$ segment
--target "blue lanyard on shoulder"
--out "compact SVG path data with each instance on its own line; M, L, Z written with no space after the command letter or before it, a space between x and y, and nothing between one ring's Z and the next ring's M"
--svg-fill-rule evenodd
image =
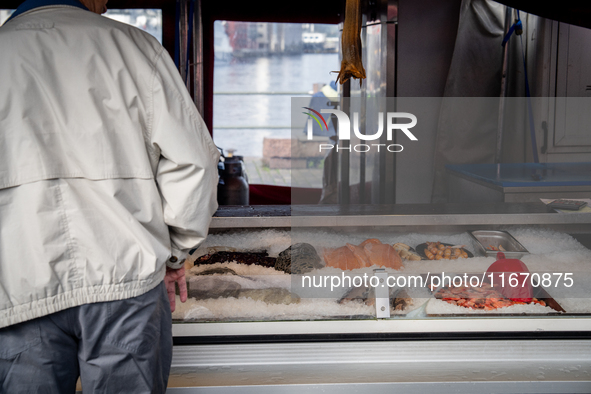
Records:
M9 21L19 15L26 12L39 7L49 6L56 5L67 5L77 7L88 11L88 8L83 5L82 3L77 0L27 0L19 6L11 16L5 23Z

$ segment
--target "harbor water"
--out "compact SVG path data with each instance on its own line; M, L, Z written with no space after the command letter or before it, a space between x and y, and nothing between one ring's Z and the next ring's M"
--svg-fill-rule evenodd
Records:
M291 138L291 97L311 97L314 84L328 84L336 79L337 74L333 72L339 70L340 66L337 53L301 53L238 58L234 57L223 60L216 60L214 71L213 135L215 144L224 150L236 149L236 154L251 158L261 158L263 153L263 138Z

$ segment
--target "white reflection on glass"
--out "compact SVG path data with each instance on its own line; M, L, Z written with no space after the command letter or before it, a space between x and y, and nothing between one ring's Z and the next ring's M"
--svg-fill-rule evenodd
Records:
M114 20L134 26L147 32L153 36L162 44L162 9L110 9L104 14L104 16Z
M0 26L10 17L15 10L13 9L0 9Z

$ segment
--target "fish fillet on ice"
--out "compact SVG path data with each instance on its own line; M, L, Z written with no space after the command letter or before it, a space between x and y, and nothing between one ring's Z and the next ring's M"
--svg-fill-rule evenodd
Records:
M391 245L387 244L383 244L367 243L363 248L368 258L370 263L368 266L375 265L382 267L391 268L397 270L401 269L403 267L401 258L398 253Z
M345 246L337 248L324 252L324 258L327 267L331 267L338 268L343 270L354 269L353 267L357 268L358 263L357 260L349 248Z
M358 245L361 247L363 247L366 245L371 243L372 244L381 244L383 243L379 240L375 238L369 238L371 239L367 239Z
M346 270L350 270L368 267L375 265L382 267L392 268L397 270L402 268L402 260L397 252L391 245L383 244L376 238L370 238L357 245L347 243L346 246L330 250L324 253L324 258L327 267L332 267Z
M367 255L366 254L363 246L360 246L347 243L346 245L350 250L353 254L355 258L357 263L354 269L367 267L371 265Z

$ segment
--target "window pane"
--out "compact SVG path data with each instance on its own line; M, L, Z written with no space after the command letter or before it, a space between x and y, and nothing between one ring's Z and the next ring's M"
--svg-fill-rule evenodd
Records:
M329 72L339 69L338 46L340 36L337 25L302 24L216 21L214 25L214 99L213 132L214 142L226 152L234 149L236 154L244 157L250 184L267 184L283 186L321 187L321 176L306 177L317 180L316 184L295 184L296 171L311 171L322 172L322 160L311 160L309 168L291 169L290 153L291 131L291 97L308 97L336 79L336 75Z

